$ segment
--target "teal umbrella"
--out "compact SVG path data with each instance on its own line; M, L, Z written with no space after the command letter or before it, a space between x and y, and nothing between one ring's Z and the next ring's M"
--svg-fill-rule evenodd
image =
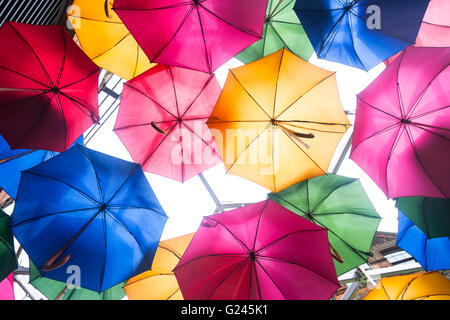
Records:
M372 241L381 219L367 196L358 179L349 178L332 174L328 174L303 181L277 193L270 193L269 198L302 217L328 230L328 237L336 271L340 275L355 267L365 263L370 255Z
M35 266L30 260L29 282L49 300L120 300L125 296L125 292L122 287L125 285L126 281L118 284L100 293L95 291L79 287L69 287L66 283L48 278L41 275Z
M296 14L293 9L296 0L269 0L266 14L266 18L261 39L239 53L235 58L246 64L261 58L277 51L283 48L287 48L291 52L307 61L312 55L314 51L311 43Z
M412 221L416 226L422 230L429 239L434 238L450 236L450 199L423 197L401 197L396 200L396 207Z
M10 218L7 214L0 210L0 282L16 269L17 269L18 265L17 260L14 249L13 236L9 228Z

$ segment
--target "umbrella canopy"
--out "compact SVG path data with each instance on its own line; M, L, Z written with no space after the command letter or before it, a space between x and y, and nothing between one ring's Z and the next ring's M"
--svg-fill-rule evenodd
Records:
M43 294L49 300L121 300L125 295L123 288L125 282L120 283L113 287L101 292L97 292L79 287L75 287L71 288L64 282L53 280L42 276L34 264L30 261L29 283Z
M14 244L13 235L9 229L10 221L10 217L0 209L0 262L0 282L4 279L18 267L18 263L14 249Z
M135 162L140 164L145 171L157 174L183 182L220 162L221 158L206 122L220 94L220 86L214 74L210 75L205 73L161 64L138 77L125 83L120 106L114 130L126 147Z
M124 289L129 300L183 300L183 296L181 292L176 278L172 270L175 268L187 248L195 233L191 233L182 236L162 241L159 243L152 266L152 269L130 279L125 286Z
M376 0L368 0L364 1L354 0L297 0L294 9L306 31L319 58L340 63L368 71L373 67L409 45L414 43L427 7L429 0L409 0L407 6L403 0L380 1Z
M269 193L269 198L302 217L328 230L328 236L336 270L338 276L366 262L369 256L373 238L381 219L367 196L358 179L349 178L332 174L313 178L294 185L278 193Z
M420 273L382 278L375 288L370 291L364 298L364 300L450 300L450 281L438 272L422 272Z
M285 48L303 59L308 60L312 55L314 50L295 12L292 10L296 0L269 0L266 14L266 18L261 39L250 46L235 57L246 64L261 58L280 49Z
M65 264L79 266L80 287L100 292L112 287L121 282L150 268L164 226L167 218L139 165L119 159L77 145L41 164L23 172L11 222L11 228L15 236L38 268L41 275L56 280L66 282L71 275L66 272L66 267L60 268Z
M275 53L244 66L230 70L222 92L208 122L220 150L227 172L240 176L259 184L276 193L298 182L313 177L326 174L333 154L340 140L350 125L340 102L336 81L335 74L306 62L284 48Z
M362 92L358 95L351 154L350 158L360 166L390 198L417 196L444 198L450 197L450 171L442 168L450 168L450 107L450 94L446 88L450 80L450 48L409 47L391 64Z
M296 300L305 299L314 300L329 299L339 286L330 252L326 230L298 216L269 199L264 201L233 210L205 217L189 246L174 271L184 298L188 300L257 300Z
M113 9L118 15L145 52L150 61L192 69L211 73L238 53L261 38L268 0L229 0L225 1L221 0L159 0L149 1L115 0Z
M80 42L81 47L86 54L100 67L128 80L144 72L156 64L150 63L147 57L128 30L123 24L117 14L112 10L113 0L74 0L71 8L78 8L68 12L68 18L72 25Z
M429 239L434 238L450 236L450 199L431 198L423 197L405 197L396 199L396 207L412 221L416 226L422 230Z
M0 282L0 300L15 300L14 289L14 285L13 274L11 273L8 277L1 281Z
M98 112L98 83L99 69L80 49L60 26L45 26L29 25L11 22L7 22L2 25L0 32L0 133L13 149L41 149L60 152L65 150L88 128L99 119Z
M450 12L450 2L446 0L430 0L429 4L424 17L416 41L416 46L435 47L450 47L450 21L447 13Z
M30 149L11 149L5 140L0 135L0 185L8 194L11 198L15 199L17 195L17 192L21 175L21 172L47 160L59 153L53 151ZM80 137L75 143L83 144L83 137Z
M450 238L447 236L436 238L428 239L425 233L419 228L405 215L400 210L398 213L398 221L397 246L398 246L410 254L426 271L450 269Z

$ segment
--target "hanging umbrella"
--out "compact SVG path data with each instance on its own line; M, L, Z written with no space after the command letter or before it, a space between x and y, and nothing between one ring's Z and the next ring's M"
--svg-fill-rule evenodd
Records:
M230 70L221 95L207 123L212 131L223 159L227 172L246 178L274 192L280 191L300 181L326 173L333 154L340 140L350 125L340 102L336 81L335 74L306 62L284 48L275 53L244 66Z
M308 220L328 230L328 236L336 270L338 276L366 262L369 256L373 238L381 219L367 196L358 179L349 178L332 174L328 174L298 183L278 193L269 193L269 198L291 211Z
M414 223L419 228L424 232L427 238L432 239L430 238L446 237L450 236L450 199L431 198L423 197L405 197L396 199L396 207Z
M21 172L49 159L59 153L53 151L30 149L11 149L5 140L0 135L0 185L8 194L11 198L16 199L21 173ZM83 144L83 136L74 142L76 143Z
M125 286L124 289L129 300L183 300L178 283L172 270L173 270L181 258L193 237L195 233L191 233L182 236L166 240L159 243L152 266L152 269L130 279Z
M44 295L49 300L121 300L125 295L123 288L125 282L120 283L113 287L101 292L97 292L79 287L69 287L66 283L50 279L42 276L34 264L30 261L29 283Z
M74 0L71 8L77 8L77 10L71 10L68 14L68 18L72 25L80 42L81 47L86 54L100 67L109 71L127 80L131 79L147 70L153 66L128 30L123 24L117 14L112 10L113 0Z
M352 149L350 158L360 166L390 198L417 196L444 198L450 197L450 171L442 168L450 168L450 107L450 94L446 88L450 80L450 48L407 47L401 55L362 92L358 96Z
M101 292L150 268L167 217L155 196L139 165L119 159L76 145L65 152L41 164L23 172L11 222L11 228L14 235L36 265L41 275L56 280L64 282L71 276L63 265L80 267L80 287Z
M0 30L0 133L13 149L41 149L61 152L65 150L88 128L99 119L98 114L98 83L99 69L77 46L61 26L45 26L29 25L11 22L5 22Z
M407 6L403 0L380 1L376 0L320 0L316 1L304 0L297 0L294 8L319 58L340 63L368 71L373 67L409 45L414 43L427 7L429 0L409 0Z
M422 272L420 273L382 278L375 288L370 291L365 297L364 300L450 300L450 281L438 272Z
M450 238L447 236L429 239L425 233L419 228L405 215L400 210L398 213L398 223L397 246L409 253L426 271L450 269Z
M306 61L311 57L314 50L295 12L292 10L296 0L269 0L266 14L266 18L261 39L250 46L237 55L236 58L246 64L261 58L282 48L286 48L293 53Z
M0 271L0 282L4 279L15 270L18 268L18 264L14 248L13 236L9 228L10 218L7 214L0 210Z
M9 276L0 282L0 300L15 300L14 289L14 281L12 272Z
M301 218L269 199L265 201L245 206L234 210L205 217L189 246L174 271L185 300L235 300L301 300L305 299L314 300L329 299L339 286L331 257L326 230Z
M220 87L215 76L200 72L181 68L162 65L158 65L140 76L126 83L122 95L121 102L114 130L127 148L134 161L142 166L143 170L171 178L183 182L220 162L220 156L213 138L206 124L208 118L220 94Z
M145 52L150 61L202 71L211 73L238 53L261 38L267 4L267 0L226 0L193 0L187 1L165 0L145 1L123 0L115 0L113 9L118 15Z

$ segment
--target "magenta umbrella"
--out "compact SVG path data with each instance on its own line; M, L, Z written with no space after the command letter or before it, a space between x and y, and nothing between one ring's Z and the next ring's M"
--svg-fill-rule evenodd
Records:
M12 273L2 281L0 283L0 300L13 300L15 299L13 281L13 275Z
M450 94L448 87L450 80L450 48L408 47L365 90L358 95L353 143L350 157L361 167L390 198L413 196L444 198L450 197L450 118Z
M329 299L339 286L332 259L326 230L300 217L271 200L267 200L237 209L205 217L191 242L174 271L184 298L188 300L254 300L258 299L271 300Z
M212 73L220 66L250 45L262 38L262 33L268 0L151 0L138 1L134 0L115 0L113 8L139 44L149 59L154 62Z

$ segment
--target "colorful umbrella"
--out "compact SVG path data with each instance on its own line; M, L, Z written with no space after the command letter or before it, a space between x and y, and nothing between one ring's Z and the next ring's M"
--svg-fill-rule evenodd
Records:
M121 102L114 130L127 148L135 162L141 164L145 171L162 175L183 182L220 162L220 156L213 138L206 124L208 118L220 94L220 87L215 76L200 72L181 68L162 65L158 65L140 76L126 83L122 95Z
M98 83L99 69L78 47L61 26L45 26L29 25L11 22L5 22L0 31L0 133L13 149L41 149L61 152L65 150L88 128L99 119L98 112Z
M191 233L185 235L160 242L157 249L152 267L152 269L130 279L125 286L124 289L129 300L183 300L176 278L172 270L174 269L187 248L195 233Z
M236 58L246 64L261 58L282 48L286 48L290 51L303 59L307 60L311 57L314 50L297 16L292 9L296 0L269 0L266 16L265 24L263 30L262 39L256 42L237 55Z
M326 230L301 218L271 200L267 200L230 211L205 217L189 246L174 271L184 297L188 300L210 299L235 300L292 300L307 299L314 300L329 299L339 286L330 252Z
M18 268L18 264L14 248L13 236L9 228L10 222L10 217L0 209L0 273L0 282L4 279L15 270Z
M298 182L313 177L326 174L334 151L350 124L341 105L337 88L335 74L306 62L284 48L268 56L244 66L230 70L222 92L208 122L222 156L227 172L240 176L259 184L272 191L277 192Z
M382 278L375 288L370 291L365 297L364 300L450 300L450 281L438 272L422 272L420 273Z
M121 300L125 295L123 288L125 282L120 283L113 287L101 292L97 292L79 287L70 287L64 282L53 280L42 276L34 264L30 261L29 283L43 294L49 300Z
M447 236L436 238L428 239L425 233L419 228L405 215L400 210L398 213L398 222L397 245L398 246L410 254L426 271L450 269L450 238Z
M450 12L450 2L447 0L430 0L429 4L422 22L416 41L416 46L433 47L450 47L450 21L448 17L448 12Z
M191 0L187 1L171 0L137 1L131 0L116 0L113 8L143 49L150 61L192 69L211 73L238 53L261 38L268 0L226 0Z
M71 275L63 265L79 267L79 287L101 292L150 268L161 234L167 218L139 165L119 159L76 145L63 153L22 173L16 204L12 215L11 228L14 235L36 265L41 275L59 281L66 282Z
M0 300L15 300L14 289L14 283L13 276L12 272L9 276L0 282Z
M443 168L450 168L450 107L450 95L446 85L450 82L450 48L407 47L401 55L362 92L358 96L354 132L352 144L351 158L361 167L390 198L417 196L444 198L450 197L450 171Z
M21 172L49 159L59 153L53 151L30 149L18 149L12 150L4 139L0 135L0 185L8 194L11 198L16 199L21 173ZM75 143L83 144L83 137L80 137Z
M429 239L434 238L450 236L450 199L431 198L423 197L405 197L396 199L396 207L412 221L416 226L422 230Z
M297 0L294 8L319 58L340 63L368 71L373 67L407 46L414 43L427 7L429 0L409 0L407 4L402 0L392 0L388 1L370 0L363 1L357 0Z
M153 66L128 30L122 23L120 19L112 9L113 0L74 0L71 8L77 8L68 12L68 18L74 28L83 50L98 66L128 80L144 72Z
M278 193L269 193L269 198L302 217L328 230L328 236L336 270L338 276L366 262L369 256L373 238L381 219L367 196L358 179L349 178L332 174L328 174L298 183Z

